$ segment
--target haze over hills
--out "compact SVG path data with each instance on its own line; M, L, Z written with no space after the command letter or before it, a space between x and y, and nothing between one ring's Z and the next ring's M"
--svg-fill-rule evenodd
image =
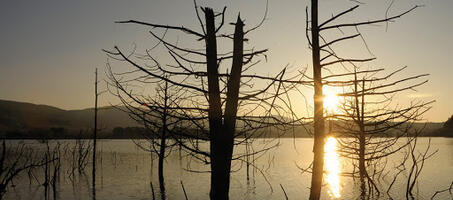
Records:
M93 126L94 109L92 108L77 110L65 110L52 106L4 100L0 100L0 134L4 134L8 132L21 132L27 134L31 130L43 130L48 131L55 128L64 129L64 133L56 133L59 134L73 134L85 130L90 130ZM116 127L140 127L142 126L132 119L124 112L112 106L99 108L98 115L99 128L104 132L112 133ZM295 127L294 132L290 131L284 134L276 132L267 133L265 137L311 137L303 127ZM428 123L426 124L418 123L414 125L417 128L426 127L422 135L428 136L430 135L441 136L445 135L435 131L442 129L443 123ZM123 130L121 132L128 132Z
M78 110L65 110L46 105L40 105L29 103L10 101L4 100L0 100L0 131L26 130L35 129L46 129L58 127L60 128L64 128L70 131L76 131L93 127L94 108ZM110 130L116 127L133 127L139 125L125 113L113 107L103 107L98 110L99 127L106 130Z
M48 136L45 132L55 132L50 129L64 129L64 131L57 131L57 135L67 134L76 135L81 131L91 130L93 126L94 109L92 108L77 110L65 110L52 106L4 100L0 100L0 135L9 132L8 138L15 137L19 134L26 137L39 138ZM112 106L99 108L98 113L98 123L103 132L109 134L115 134L113 129L121 127L123 128L132 127L143 127L132 119L124 112ZM310 137L302 127L297 127L294 133L286 134L282 137ZM128 131L135 132L141 132L136 128L119 130L124 135L119 138L127 137ZM278 137L283 135L280 132L271 132L264 137Z

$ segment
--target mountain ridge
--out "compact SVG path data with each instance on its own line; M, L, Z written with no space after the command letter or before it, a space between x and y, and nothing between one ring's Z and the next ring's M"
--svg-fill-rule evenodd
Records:
M66 110L56 107L47 105L13 101L0 99L0 131L24 130L31 129L46 129L58 127L73 131L83 129L93 128L94 108L90 108L73 110ZM116 127L127 127L138 126L138 124L122 111L112 106L106 106L98 109L99 120L100 128L110 130Z
M18 132L25 136L34 135L38 137L45 134L42 132L53 132L57 135L65 134L76 135L93 128L94 108L90 108L70 110L65 110L54 106L7 100L0 99L0 135L10 133L14 137ZM98 109L98 118L99 128L104 132L113 133L115 128L120 127L125 128L142 127L142 125L130 118L128 114L113 106L106 106ZM443 136L447 134L442 134L435 132L442 128L443 123L438 123L433 122L424 124L419 122L415 126L420 127L427 125L422 136ZM285 137L311 137L303 127L297 127L296 133L284 133L282 136L281 133L271 133L270 137L278 135Z

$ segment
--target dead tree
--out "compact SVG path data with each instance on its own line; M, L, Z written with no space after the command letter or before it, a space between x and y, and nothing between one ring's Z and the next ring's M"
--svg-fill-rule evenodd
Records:
M414 199L413 190L416 184L418 184L418 179L423 169L426 160L430 158L438 152L438 150L430 151L431 145L431 138L429 138L428 144L424 151L420 152L416 152L417 142L417 138L415 138L408 146L409 151L411 160L412 162L407 179L406 188L406 198L407 200L411 199L413 200Z
M323 76L323 70L329 71L328 67L341 65L346 70L348 70L346 65L355 66L355 63L361 63L371 61L375 59L374 57L370 58L345 58L341 57L333 50L333 46L341 42L359 37L363 38L358 28L367 25L371 25L390 22L410 12L418 7L418 5L400 14L382 19L358 22L333 24L338 21L337 19L357 9L359 4L347 10L334 15L324 22L319 22L318 17L318 0L311 0L311 18L308 17L308 6L306 9L306 36L312 51L313 79L314 83L314 144L313 149L314 155L310 195L310 200L316 200L320 199L323 175L325 131L325 119L323 105L323 86L330 82L325 80L330 76ZM351 35L343 36L327 41L323 35L329 31L334 30L338 30L342 31L348 28L355 28L357 33Z
M149 144L144 144L139 140L133 140L136 145L141 149L151 153L155 153L158 157L158 176L161 194L161 199L165 199L164 165L164 160L172 151L173 147L178 144L167 140L172 139L171 133L176 131L175 129L179 128L179 120L167 117L173 115L173 110L168 108L174 107L176 102L178 102L178 93L169 86L167 81L162 84L159 84L156 90L156 95L149 98L138 98L135 96L130 95L122 96L126 91L121 85L117 85L115 95L123 102L123 106L118 108L127 113L135 120L139 123L144 125L146 131L138 138L145 138ZM113 82L117 81L112 77ZM131 102L127 100L133 100Z
M292 111L287 103L286 94L302 82L299 74L289 78L285 78L285 69L273 77L245 73L260 62L253 59L263 54L268 50L261 50L257 51L244 49L245 35L259 27L262 23L246 31L242 20L239 16L234 24L234 34L220 33L224 23L225 7L221 13L215 14L211 8L199 8L195 3L195 8L202 32L198 32L183 26L172 26L149 23L132 20L117 23L139 24L165 30L162 37L151 31L149 32L158 42L164 46L170 57L175 64L162 66L152 54L152 49L146 50L144 56L133 52L129 55L125 53L118 47L106 52L115 61L125 62L133 66L135 70L123 73L109 73L115 88L124 88L128 96L140 96L124 85L132 82L144 84L152 84L158 82L166 82L173 87L178 87L183 101L174 106L167 108L177 111L169 117L182 122L186 130L171 134L186 138L191 138L184 143L176 137L174 138L184 149L187 153L200 161L210 165L211 181L210 199L228 199L231 164L232 160L243 160L245 155L233 155L233 146L244 144L244 133L248 132L248 139L264 134L263 128L300 123L300 119ZM205 43L199 49L181 47L165 38L168 29L180 31ZM225 53L219 53L217 43L219 39L233 41L233 50ZM233 64L226 73L220 73L222 64L229 61ZM209 142L210 149L200 149L199 141ZM132 76L132 73L136 73L136 78L118 78L122 75ZM204 12L204 24L199 14L199 9ZM140 64L132 55L137 59L150 62L147 64ZM260 82L261 87L255 86L253 82ZM253 153L260 153L269 149L264 149ZM221 17L219 25L214 22Z
M313 160L313 166L311 183L310 196L310 200L316 200L320 198L320 194L321 190L323 175L324 155L324 133L325 125L323 105L323 91L321 65L320 50L319 37L318 14L318 0L311 0L311 39L310 43L312 48L312 62L313 68L314 90L314 140L313 151L314 155Z
M57 184L58 186L57 180L59 180L61 165L61 156L62 158L61 149L61 145L58 141L53 147L50 147L49 142L49 140L45 140L45 145L46 143L43 159L42 159L44 163L42 167L43 167L44 173L44 178L42 186L44 187L44 199L49 199L50 193L51 188L52 190L53 198L55 199L57 195ZM28 169L33 171L33 168Z
M98 91L98 78L97 67L95 70L95 99L94 116L94 120L93 139L93 145L92 164L92 191L93 199L95 199L96 193L95 189L96 183L96 163L97 143L97 134L98 128L97 124L98 120L97 121L98 105L98 98L100 94Z
M162 195L165 194L164 178L163 171L163 164L165 156L165 151L167 144L166 145L167 131L167 117L168 111L167 113L168 103L168 96L169 98L168 91L168 84L169 83L165 82L164 93L164 100L161 120L162 118L162 126L161 130L159 150L158 157L158 172L160 187Z
M337 136L340 146L340 155L353 160L354 167L359 170L349 173L354 177L360 178L362 196L372 195L375 190L379 195L379 189L376 183L385 167L384 160L389 156L399 151L408 145L418 136L413 123L422 121L422 115L430 109L430 105L435 101L430 101L426 102L413 100L409 105L400 105L396 100L404 91L413 90L427 82L427 80L422 80L429 74L423 74L400 78L395 78L407 67L403 67L386 75L380 75L380 69L376 70L370 70L374 73L362 73L358 76L358 72L353 73L350 81L337 82L337 84L350 85L349 88L345 88L343 93L338 95L344 100L340 106L340 112L330 117L335 119L333 135ZM410 139L404 142L399 142L402 137L406 137Z
M7 147L5 140L3 139L1 144L0 155L0 199L3 199L8 187L12 184L13 180L19 176L24 172L31 169L43 166L52 161L53 160L49 160L41 159L37 157L33 150L24 144L13 147Z
M69 147L68 151L70 154L70 156L68 156L69 161L72 165L67 171L71 179L74 177L76 171L80 174L84 174L85 170L89 163L90 152L92 151L92 144L87 140L81 139L82 137L83 131L80 131L78 138L75 140L74 144Z

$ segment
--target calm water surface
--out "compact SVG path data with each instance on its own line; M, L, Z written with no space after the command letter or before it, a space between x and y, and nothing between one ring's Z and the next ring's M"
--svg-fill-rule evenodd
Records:
M258 169L250 169L250 180L247 181L245 164L239 161L233 162L230 193L230 199L285 199L280 183L290 199L308 199L311 174L303 173L299 167L308 167L312 160L312 150L313 139L300 139L286 139L272 140L260 139L255 141L253 149L257 150L264 146L278 143L278 147L260 155L255 164ZM130 140L99 140L98 144L99 154L97 162L97 174L96 199L152 199L151 181L153 184L157 200L159 193L157 177L157 159L151 160L150 153L140 149ZM184 195L181 185L182 180L189 199L209 199L209 174L201 172L209 170L209 167L187 156L184 152L179 153L178 149L174 149L165 162L165 179L167 194L167 199L184 199ZM431 145L433 150L438 150L437 154L425 163L425 167L419 179L419 186L415 191L417 199L429 199L435 191L448 187L453 179L453 139L441 138L432 138ZM358 184L351 178L339 176L335 176L336 173L351 170L352 166L346 159L337 157L336 160L327 160L326 170L328 174L325 180L333 179L323 187L322 199L355 199L359 196ZM67 175L71 159L63 159L60 181L57 188L57 199L93 199L91 189L91 168L87 167L84 174ZM15 187L10 187L5 199L44 199L44 187L34 180L30 185L28 175L24 175L14 181ZM405 186L404 174L399 179L392 190L392 196L396 199L404 198ZM45 145L32 140L24 141L14 140L7 143L12 146L23 142L29 143L38 151L42 150ZM401 154L396 154L388 159L387 170L391 170L401 158ZM428 138L420 138L418 146L421 151L428 143ZM70 145L74 144L74 140L62 140L58 142ZM436 199L451 199L448 193L441 195ZM391 172L382 184L387 184L392 178ZM244 147L238 147L235 152L240 153L244 151ZM44 173L36 172L38 181ZM335 158L335 152L326 154ZM191 172L187 170L198 171L200 172ZM51 141L53 145L57 141ZM329 185L331 181L335 185Z

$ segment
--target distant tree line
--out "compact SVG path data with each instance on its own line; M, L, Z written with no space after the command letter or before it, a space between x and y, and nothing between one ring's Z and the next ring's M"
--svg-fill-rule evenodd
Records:
M51 128L36 128L25 130L11 130L3 132L4 133L0 132L0 137L6 139L69 139L91 139L92 137L91 133L84 129L77 130L64 128L65 127L53 127ZM146 130L142 127L117 127L109 131L104 131L100 132L98 138L103 139L127 139L139 137Z
M453 115L443 124L442 128L438 129L437 130L432 132L429 136L440 137L453 137Z
M83 129L70 129L63 127L52 127L50 128L37 128L16 130L0 131L0 138L9 139L91 139L91 133ZM138 139L153 138L160 138L160 135L151 135L146 132L146 128L142 127L116 127L112 129L100 131L98 139ZM292 131L283 132L276 130L267 130L266 134L261 134L258 132L247 137L258 138L274 138L278 137L283 138L303 138L312 137L310 134L310 130L306 130L304 126L296 126L294 132ZM453 137L453 116L443 123L442 127L434 130L426 130L419 136L434 137ZM195 129L191 130L185 129L184 133L196 137ZM343 122L333 120L331 124L334 127ZM244 135L238 135L238 139L246 136ZM390 135L381 135L381 137L387 137ZM338 135L335 137L343 137Z

